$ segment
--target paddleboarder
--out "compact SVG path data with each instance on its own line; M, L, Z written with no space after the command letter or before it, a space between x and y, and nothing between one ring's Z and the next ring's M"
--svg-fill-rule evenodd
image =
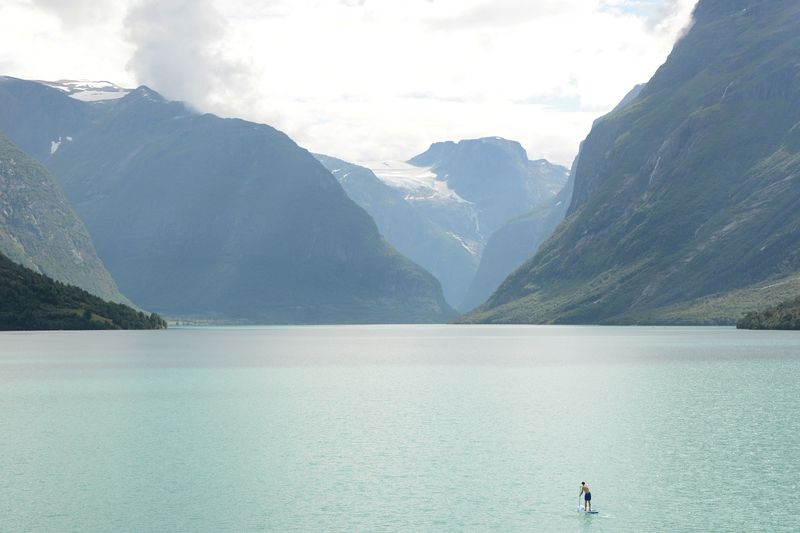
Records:
M591 512L592 509L591 504L591 492L589 486L585 482L581 482L581 485L579 495L579 504L581 495L583 495L584 499L584 510L587 512Z

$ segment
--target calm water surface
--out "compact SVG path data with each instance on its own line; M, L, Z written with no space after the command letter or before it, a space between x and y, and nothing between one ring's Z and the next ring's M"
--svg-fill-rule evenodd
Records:
M740 332L732 329L448 326L185 329L160 332L0 333L0 531L614 531L800 531L800 332ZM577 512L579 482L586 480L591 485L597 516Z

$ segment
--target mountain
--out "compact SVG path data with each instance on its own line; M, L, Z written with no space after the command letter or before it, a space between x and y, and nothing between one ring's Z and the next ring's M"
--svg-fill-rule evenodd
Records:
M596 123L584 142L575 173L574 193L566 219L536 254L502 284L486 304L463 320L487 322L626 323L734 323L745 301L763 306L775 302L774 285L792 286L800 268L800 89L800 32L800 4L781 0L700 0L695 9L693 26L633 102Z
M480 265L463 302L463 309L471 310L485 302L500 285L508 275L512 273L536 252L541 244L551 235L560 222L564 219L572 197L574 186L574 171L577 167L578 156L573 164L568 181L558 194L538 205L530 212L509 221L491 235L482 256ZM646 84L639 84L628 92L612 112L619 111L635 100Z
M552 203L566 181L568 173L565 168L542 160L531 161L519 143L496 137L478 139L434 143L428 150L406 162L388 161L370 162L354 165L336 160L322 161L337 175L348 194L375 218L382 233L395 246L438 277L443 285L448 302L459 310L471 309L467 295L488 240L497 227L533 209L544 209ZM517 266L518 262L500 273L497 283ZM509 262L501 259L501 271ZM496 286L485 292L487 297Z
M431 167L417 167L406 162L394 161L380 161L359 163L367 168L386 185L396 190L408 205L413 206L413 210L442 230L448 237L470 255L462 269L474 273L485 243L485 239L480 230L480 225L474 205L462 198L432 171ZM457 306L468 286L469 279L460 284L457 291L450 296L452 304Z
M646 86L643 82L642 84L638 84L631 89L623 98L612 110L610 114L620 111L631 103L639 96ZM595 125L599 120L601 120L606 117L604 116L595 121Z
M18 149L4 136L0 133L0 252L14 261L61 282L78 286L104 299L116 302L130 303L122 294L98 257L88 232L65 198L61 190L43 166Z
M0 127L44 161L89 229L99 254L123 292L139 305L173 317L260 323L424 322L448 320L453 312L445 303L438 280L385 243L369 215L349 199L336 180L316 159L282 133L266 125L196 113L179 102L169 101L148 87L140 87L119 98L88 102L40 83L4 78L0 80ZM55 150L47 149L55 139L72 139Z
M156 314L147 315L122 304L105 301L79 288L61 283L15 263L0 253L0 330L60 330L121 329L166 329L166 323Z
M538 248L552 233L565 216L572 193L572 180L569 180L562 190L554 197L540 204L530 212L509 221L491 235L485 248L477 271L463 300L462 309L471 310L487 300L509 274L513 272L536 252Z
M93 102L118 99L123 97L130 93L132 89L123 88L107 81L73 80L59 80L57 81L38 81L42 84L62 91L72 98L82 101L89 102Z
M441 283L446 301L458 304L476 272L478 258L458 237L432 221L412 202L407 201L403 193L380 180L371 170L329 156L314 155L335 176L350 198L367 211L375 221L381 234L401 253L433 274Z
M412 158L409 163L418 167L427 167L435 174L438 181L442 182L459 197L474 207L478 233L485 239L510 219L524 214L541 203L552 198L563 188L568 176L568 170L561 166L552 164L543 159L531 161L523 147L518 142L494 137L451 142L434 143L427 151Z
M90 106L74 97L68 97L66 92L40 83L24 81L9 77L0 76L0 128L19 149L41 162L45 162L61 148L70 144L76 134L89 126L100 110L98 106Z

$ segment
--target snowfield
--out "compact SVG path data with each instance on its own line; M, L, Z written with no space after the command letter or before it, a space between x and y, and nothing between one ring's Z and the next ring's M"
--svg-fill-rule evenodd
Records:
M106 81L74 80L59 80L57 81L40 81L41 84L63 91L73 98L81 101L90 102L109 100L122 98L131 92L131 90L120 87L110 82Z
M90 102L93 101L101 101L121 98L128 94L129 91L120 91L116 92L102 91L87 91L83 92L79 92L69 95L73 98L78 100Z
M371 170L382 181L393 188L403 191L407 201L424 201L469 203L448 187L447 181L440 180L430 167L418 167L402 161L377 161L356 163Z

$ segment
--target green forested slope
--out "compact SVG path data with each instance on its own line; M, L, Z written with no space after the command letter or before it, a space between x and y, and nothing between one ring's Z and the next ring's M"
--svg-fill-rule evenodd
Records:
M800 297L784 302L760 312L751 312L737 322L737 328L742 329L761 329L784 330L800 330Z
M122 304L107 302L79 288L58 282L15 263L0 253L0 330L50 330L121 329L161 329L166 327L166 323L156 314L147 315Z

